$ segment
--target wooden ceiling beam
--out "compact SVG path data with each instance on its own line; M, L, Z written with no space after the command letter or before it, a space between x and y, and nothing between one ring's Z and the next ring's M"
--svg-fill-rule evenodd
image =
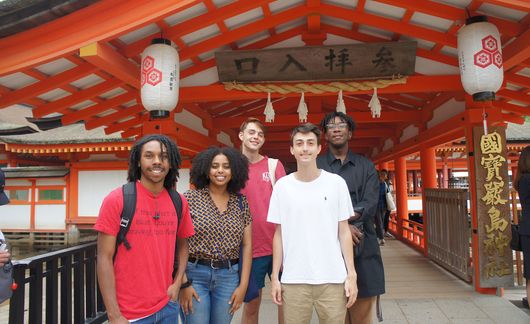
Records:
M513 41L507 45L502 49L503 58L504 62L503 61L504 70L508 71L515 66L524 61L530 57L530 29L528 29Z
M280 33L276 33L269 37L242 47L239 49L242 50L261 49L297 36L301 34L304 30L304 26L298 26ZM182 71L181 72L181 79L186 77L203 71L213 67L217 65L214 57L197 65L192 66Z
M390 30L399 31L401 34L426 40L455 48L457 47L457 40L455 36L450 35L437 31L428 28L416 26L376 15L365 13L359 13L353 10L344 9L344 8L329 4L321 4L319 10L322 15L330 16L348 21L367 25L385 30Z
M513 113L519 114L521 116L530 116L530 107L525 107L508 103L506 102L494 101L493 104L494 107L497 107L503 110L503 111L507 111Z
M412 123L420 121L421 115L419 111L408 111L406 112L386 112L379 118L372 118L371 112L349 112L348 114L354 119L356 123L390 123L407 122ZM275 119L271 126L286 126L290 127L299 125L300 123L298 114L293 114L289 115L283 115L275 116ZM246 120L246 117L225 117L223 118L216 118L215 121L225 127L232 128L238 128L243 121ZM318 124L325 115L324 113L311 113L311 110L308 115L308 122ZM262 116L256 117L264 122L264 117Z
M507 7L513 9L530 13L530 3L526 0L482 0L482 2L488 3L504 7Z
M459 75L437 75L433 76L411 76L407 78L406 84L398 84L378 89L378 94L395 93L437 92L461 91L462 87ZM180 88L180 103L190 103L214 101L224 101L262 99L267 97L266 93L254 93L234 90L230 91L225 89L224 85L210 85L208 86L184 87ZM272 93L271 98L286 97L299 97L300 93L282 94ZM323 96L336 95L336 93L327 92L321 94L317 94L306 92L305 97L316 96ZM362 94L372 94L374 90L363 90L354 92L355 95Z
M128 92L119 95L110 99L103 100L99 103L95 105L91 106L75 111L64 113L61 119L62 125L68 125L83 120L87 120L94 116L103 112L110 109L117 108L121 105L131 101L138 98L138 94Z
M96 42L83 47L79 51L79 56L93 65L128 84L136 89L140 89L140 71L138 66L123 56L108 45L101 42Z
M129 129L135 126L140 125L144 122L148 120L149 118L148 114L144 112L142 112L134 116L131 116L132 118L126 121L121 122L117 122L107 126L104 130L105 134L109 135L119 131L124 131ZM122 133L122 137L123 137L125 138L129 136L125 136L124 137Z
M101 117L96 117L89 120L85 122L85 129L90 130L102 126L108 125L128 117L139 113L143 111L144 109L142 105L137 104L133 106L120 109L115 112L105 116Z
M505 80L510 83L512 83L525 88L530 89L530 78L525 76L519 75L518 74L505 72Z
M466 9L457 8L457 7L432 1L416 1L388 0L376 0L379 2L423 13L429 15L453 21L460 21L462 25L467 17ZM517 23L503 19L494 17L488 17L488 20L496 25L500 29L502 29L502 34L513 37L518 35L524 31L525 27ZM467 7L473 15L477 14L473 12L477 9ZM482 1L480 2L484 2L488 0Z
M306 15L311 11L305 6L296 6L298 7L291 8L269 17L255 21L225 33L218 35L186 48L181 49L180 54L181 60L185 60L191 57L207 52L211 51L222 46L255 34L267 29L296 19Z
M368 43L377 42L386 42L389 40L383 38L370 35L326 24L322 24L322 30L328 33L347 38ZM418 56L453 66L458 66L458 58L443 54L423 49L418 47L416 53Z
M513 100L519 101L528 104L530 104L530 95L526 94L526 93L514 91L505 88L500 90L496 93L499 97L504 97Z
M61 87L90 74L96 71L97 68L88 63L82 64L84 65L77 66L48 78L42 81L37 82L22 88L3 94L0 98L0 109L11 105L16 104L40 95L57 88Z
M36 107L33 111L33 116L36 118L40 118L52 113L60 113L66 110L71 106L90 99L99 95L106 92L116 88L123 84L123 81L116 79L111 80L103 82L96 85L82 90L76 93L49 103Z
M164 37L172 39L181 37L219 22L246 12L274 1L272 0L239 0L218 9L185 21L170 27L165 32ZM154 33L142 39L129 44L124 50L124 54L128 57L134 57L138 55L148 46L153 38L158 37L159 33Z
M18 70L34 66L73 52L88 44L115 37L139 28L190 6L202 2L197 0L159 0L155 1L135 0L109 0L97 2L90 6L35 28L0 39L0 76L12 73Z

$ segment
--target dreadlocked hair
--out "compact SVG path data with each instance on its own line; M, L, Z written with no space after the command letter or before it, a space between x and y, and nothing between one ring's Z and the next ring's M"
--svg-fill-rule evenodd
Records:
M334 123L335 117L339 117L343 122L347 123L349 131L353 132L355 130L356 126L356 125L353 119L348 115L342 112L333 111L325 115L325 116L322 120L321 119L320 126L325 134L327 131L327 125L330 123Z
M229 162L231 173L231 178L227 186L227 191L231 193L238 193L245 185L248 179L248 160L242 153L235 149L230 147L221 147L212 146L196 155L192 162L192 166L190 172L190 180L197 189L202 189L208 186L210 182L209 174L213 159L218 155L225 155Z
M156 141L161 144L161 148L165 147L167 151L170 167L170 169L164 180L164 187L169 190L174 188L179 175L178 171L181 163L181 157L177 146L174 141L165 135L157 134L150 135L147 135L135 142L135 143L131 149L129 160L128 176L127 179L130 182L135 182L141 179L140 159L141 160L142 149L145 144L152 141Z

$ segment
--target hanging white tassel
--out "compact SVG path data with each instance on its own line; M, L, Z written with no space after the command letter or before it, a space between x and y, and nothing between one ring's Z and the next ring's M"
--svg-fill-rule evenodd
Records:
M339 93L337 101L336 111L339 112L346 113L346 109L345 104L343 98L343 94L341 89L339 92Z
M305 123L307 122L308 110L307 106L304 100L304 92L302 92L301 98L299 103L297 111L299 115L299 122L301 123Z
M264 112L266 122L270 123L274 121L275 113L274 109L273 108L271 100L271 95L269 91L267 101Z
M368 105L370 109L372 114L372 118L379 118L381 114L381 104L378 98L377 93L377 88L374 88L374 93Z

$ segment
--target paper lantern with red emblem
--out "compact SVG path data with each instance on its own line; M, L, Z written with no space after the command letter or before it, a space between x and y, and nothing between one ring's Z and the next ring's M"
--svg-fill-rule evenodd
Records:
M501 45L499 32L496 26L488 22L486 16L475 16L466 20L466 25L461 28L458 33L458 45L459 64L461 79L464 89L468 94L472 95L475 101L495 100L495 93L501 86L503 82L503 65Z
M141 68L141 98L143 106L149 111L152 118L164 118L168 117L170 112L175 108L178 102L179 88L179 58L177 50L171 46L171 40L160 38L155 38L152 42L142 53Z

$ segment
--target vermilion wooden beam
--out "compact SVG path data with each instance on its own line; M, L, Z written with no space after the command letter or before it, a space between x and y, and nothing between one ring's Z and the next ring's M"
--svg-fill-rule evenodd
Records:
M497 92L497 95L501 97L505 97L514 100L526 103L526 104L530 104L530 95L528 95L522 92L519 92L511 90L504 88L506 89L502 89Z
M402 84L394 85L384 88L378 89L378 94L393 93L406 93L429 92L462 91L462 87L459 75L437 75L435 76L411 76L407 78L407 84ZM180 88L180 103L190 103L214 101L241 100L263 99L268 96L264 93L249 93L241 91L227 91L223 85L212 85L208 86L186 87ZM301 94L293 93L284 95L274 93L270 95L274 98L283 97L299 97ZM331 93L315 94L306 92L304 96L323 96L336 95L336 93ZM374 90L367 90L365 91L358 91L354 94L372 94Z
M513 41L507 45L502 49L504 62L503 63L504 69L507 71L518 64L524 61L530 57L530 28L522 34Z
M117 52L108 45L101 42L97 42L80 48L79 55L86 60L95 66L119 79L132 86L133 88L140 89L140 72L139 67Z
M145 121L148 120L148 114L143 113L145 114L140 113L132 118L126 121L112 124L108 126L104 129L105 134L109 135L119 131L123 131L135 126L140 125ZM122 133L122 137L126 138L128 136L123 136L123 134Z
M325 32L333 34L339 36L355 40L369 43L374 42L385 42L389 40L382 38L338 27L326 24L322 24L321 29ZM416 51L417 55L419 56L453 66L458 66L458 60L456 57L452 57L448 55L427 50L418 47Z
M81 120L86 120L107 110L114 108L131 101L138 97L138 94L127 92L107 100L105 100L98 104L81 109L77 111L65 113L64 114L61 119L63 125L68 125L77 122Z
M357 139L360 138L382 138L389 137L393 136L395 131L390 128L385 128L377 127L379 128L367 129L357 129L354 131L353 138ZM291 140L288 132L281 133L275 132L273 133L267 133L265 137L266 142L282 142ZM271 124L274 126L274 123ZM268 126L269 124L265 125Z
M512 104L510 104L506 102L494 101L493 106L497 107L505 111L515 113L521 116L530 116L530 107L524 107Z
M40 118L52 113L59 113L74 105L111 90L123 84L123 81L115 79L111 79L113 80L106 81L89 88L84 89L76 93L71 95L46 104L33 109L33 116L36 118Z
M493 4L500 6L507 7L518 10L523 11L530 13L530 3L526 0L482 0L482 2L485 2Z
M385 123L408 122L414 123L415 122L419 122L421 116L419 111L409 111L407 112L386 112L382 113L381 118L372 118L371 113L369 112L349 112L348 114L358 123ZM270 125L275 126L296 126L300 124L298 114L294 114L292 115L283 115L275 116L275 121ZM226 118L216 118L215 121L224 127L233 128L238 128L243 121L246 120L246 117L228 117ZM312 113L309 110L308 118L308 122L318 124L325 114L323 113ZM258 118L264 122L264 117L260 116Z
M90 6L35 28L0 39L0 76L25 68L30 67L75 51L88 44L115 37L148 24L177 11L201 2L197 0L159 0L155 1L135 0L108 0L98 2Z
M85 122L85 129L90 130L102 126L108 125L114 122L118 121L135 114L142 112L144 109L142 105L134 105L134 106L123 108L115 112L110 114L103 117L93 118Z
M506 73L505 71L505 76L506 82L512 83L526 88L530 88L530 78L513 73Z
M415 11L449 20L465 22L467 15L465 9L461 9L454 6L444 4L431 1L411 0L413 1L391 0L377 0L380 2L391 5L404 8ZM500 29L502 35L516 36L525 30L525 27L517 23L503 19L492 17L488 17L488 20L496 25ZM467 8L473 14L476 9L468 6ZM478 8L483 1L474 2Z
M308 8L304 6L298 6L281 12L272 16L256 21L217 36L212 37L199 43L183 49L179 53L182 60L185 60L189 58L215 49L234 41L236 41L268 29L291 21L306 15L310 12Z
M301 34L304 30L303 25L294 27L283 32L275 34L269 37L264 39L240 48L242 50L261 49L294 37ZM188 68L182 71L181 72L181 79L186 77L200 72L215 66L216 64L215 58L206 61Z
M320 9L321 14L353 22L364 24L386 30L398 31L402 34L442 44L456 48L457 44L456 38L457 37L430 29L396 21L391 19L371 14L365 12L361 13L333 5L327 4L321 4Z
M198 16L173 26L165 30L164 37L172 39L175 38L179 38L185 35L199 30L216 23L238 15L256 8L262 5L272 2L274 0L239 0L216 10ZM140 54L150 43L153 38L160 36L156 33L130 44L125 48L124 52L127 57L134 57Z
M85 64L75 67L63 72L50 77L42 81L35 83L14 91L3 94L0 98L0 108L23 102L28 99L38 96L49 91L63 86L88 75L98 69L85 62ZM1 50L0 55L1 57Z
M521 116L509 113L504 113L502 114L504 122L508 122L521 125L525 123L525 118Z

